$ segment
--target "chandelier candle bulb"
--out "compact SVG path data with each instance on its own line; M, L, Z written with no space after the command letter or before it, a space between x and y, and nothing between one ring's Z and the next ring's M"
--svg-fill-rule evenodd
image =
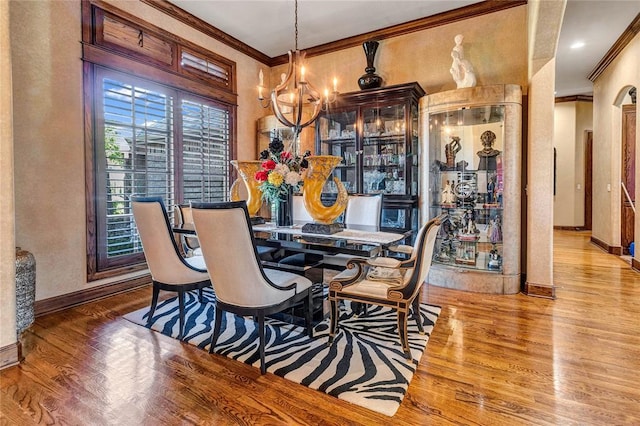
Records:
M303 66L301 66L300 71L300 83L304 83L305 81L305 67Z

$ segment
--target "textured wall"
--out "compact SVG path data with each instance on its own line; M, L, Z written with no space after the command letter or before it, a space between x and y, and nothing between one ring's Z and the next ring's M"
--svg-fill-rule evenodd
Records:
M384 86L417 81L428 94L454 89L456 85L449 72L451 65L451 49L455 46L454 37L458 34L464 35L465 56L474 66L478 86L497 84L518 84L526 95L527 79L527 54L526 7L522 6L503 11L380 41L374 64L376 71L384 80ZM357 79L365 73L366 60L362 46L351 48L308 59L310 73L309 80L320 90L331 87L332 76L337 76L339 92L358 91ZM278 81L280 73L286 71L286 64L272 69L271 81Z
M555 105L554 112L554 128L553 145L556 150L556 191L554 197L554 218L553 222L554 226L576 226L573 222L575 207L575 165L576 135L575 131L576 127L576 111L575 106L576 102L564 102Z
M12 115L11 70L11 65L9 29L9 3L5 1L0 1L0 301L2 308L0 312L0 349L16 342L16 302L15 269L14 212L14 180Z
M594 82L594 145L593 204L593 237L611 246L619 247L621 239L620 234L620 206L622 194L620 185L621 167L621 111L620 106L630 86L640 87L640 35L637 34L633 39L608 67ZM635 215L635 229L636 241L640 233L640 214ZM640 164L640 149L636 149L636 165ZM640 167L636 166L636 182L640 182ZM636 132L636 147L640 147L640 132ZM636 200L640 199L640 185L636 185ZM634 258L640 259L638 249ZM636 114L637 121L640 114Z

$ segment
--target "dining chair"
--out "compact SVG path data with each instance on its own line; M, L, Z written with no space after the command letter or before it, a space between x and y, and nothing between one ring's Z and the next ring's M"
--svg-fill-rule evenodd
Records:
M352 226L369 226L373 227L377 230L380 226L382 207L382 194L377 194L375 195L350 195L349 197L345 214L344 222L347 227Z
M156 309L160 290L176 292L178 296L179 308L179 341L184 337L185 317L184 297L185 293L197 289L199 300L202 304L203 300L202 289L211 285L203 257L199 256L183 257L178 248L167 213L165 206L161 197L143 197L135 196L131 198L133 214L147 263L152 279L152 301L147 323L150 324Z
M258 321L260 368L262 374L266 373L265 354L265 317L288 309L302 302L304 306L306 332L308 336L312 336L312 315L311 282L306 278L289 272L263 267L260 261L251 227L249 214L244 201L237 202L205 203L192 203L193 218L207 268L216 296L216 304L214 330L210 348L212 354L220 333L223 311L242 316L251 316Z
M278 260L278 266L283 269L286 269L302 271L318 265L323 257L322 255L309 253L298 253L292 254L284 252L286 253ZM302 195L293 195L292 198L292 218L294 225L303 225L307 223L313 223L314 221L313 217L308 212L304 204L304 200Z
M364 258L355 258L349 261L347 269L334 277L329 284L329 296L331 320L329 334L329 344L333 341L338 329L340 312L340 301L348 300L355 303L372 304L395 309L397 313L397 325L401 345L406 358L412 359L407 334L407 317L412 309L412 318L416 321L420 334L424 333L419 307L419 294L423 283L428 277L437 234L446 215L442 215L427 222L419 229L410 259L402 260L388 257Z
M293 207L292 205L293 215L292 219L294 224L300 224L313 223L314 221L313 217L309 214L304 204L304 200L302 195L293 195L292 198Z
M356 228L379 231L381 216L382 208L382 194L374 195L349 195L347 206L345 213L344 221L346 228ZM322 264L326 269L343 270L346 266L348 261L354 257L343 254L336 255L323 255Z
M189 256L192 255L202 255L202 254L197 236L191 236L183 234L180 234L180 239L185 255ZM193 221L190 204L176 204L174 208L175 220L178 225L193 223Z
M189 255L202 256L202 251L199 242L198 237L188 236L181 234L181 238L185 252ZM180 215L179 219L181 220L180 224L187 223L193 223L193 219L191 207L190 205L180 204L176 206ZM257 246L257 248L259 255L262 260L271 260L271 255L278 251L278 248L265 246ZM243 181L242 184L244 186Z

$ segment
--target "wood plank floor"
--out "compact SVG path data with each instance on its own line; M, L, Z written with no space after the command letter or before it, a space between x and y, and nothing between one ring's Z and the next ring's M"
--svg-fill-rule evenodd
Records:
M122 315L145 306L150 302L150 289L138 290L39 318L23 337L25 360L21 365L0 371L1 424L145 425L176 424L265 424L528 425L640 425L640 275L619 258L605 253L589 243L589 232L555 231L554 276L558 299L554 301L520 295L500 296L474 294L427 286L422 298L444 308L398 413L392 419L269 374L261 376L258 369L206 352L127 322Z

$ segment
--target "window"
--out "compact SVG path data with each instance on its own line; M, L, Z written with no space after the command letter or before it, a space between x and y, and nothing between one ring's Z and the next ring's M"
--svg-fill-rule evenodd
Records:
M94 101L95 121L94 126L96 255L98 272L142 262L144 258L132 214L130 200L131 195L153 195L162 196L171 216L173 204L191 201L224 201L228 199L232 110L230 106L186 92L141 79L122 73L95 66Z
M174 204L192 201L223 201L228 199L230 172L229 160L235 157L237 99L234 62L100 0L82 0L82 53L84 77L85 121L87 239L87 272L89 282L147 268L132 214L130 202L132 194L162 196L172 221Z

